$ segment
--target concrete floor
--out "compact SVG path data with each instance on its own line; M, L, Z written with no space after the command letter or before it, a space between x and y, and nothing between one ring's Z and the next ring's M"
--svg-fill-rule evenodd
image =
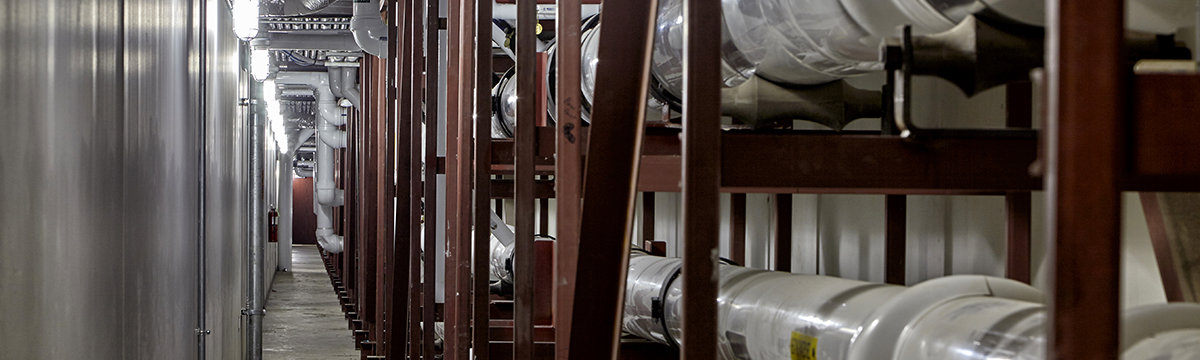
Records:
M347 324L319 254L315 246L298 245L293 247L293 272L277 272L267 304L263 338L265 359L359 359L359 353L354 347L352 332L347 328Z

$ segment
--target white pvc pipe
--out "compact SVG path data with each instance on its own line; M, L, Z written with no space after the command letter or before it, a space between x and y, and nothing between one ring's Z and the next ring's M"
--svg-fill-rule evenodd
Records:
M314 211L317 216L316 238L327 252L339 253L343 247L341 237L333 234L332 207L344 205L344 192L336 187L334 178L333 148L345 146L345 132L337 127L345 123L341 109L337 104L337 100L330 85L330 74L319 72L279 72L276 76L276 83L288 85L304 85L312 88L317 104L317 134L318 138L316 156L317 165L314 171L315 178L314 189Z
M345 96L343 92L343 85L341 73L343 68L337 67L328 67L327 74L329 81L330 88L332 95L336 98L340 98Z
M278 201L277 220L278 224L277 237L277 271L290 271L292 264L291 250L293 242L292 236L293 230L293 166L291 158L295 154L294 150L280 157L278 163L279 168L278 175L279 184L277 189Z
M343 96L350 102L355 109L361 109L361 94L357 86L357 68L349 67L341 69L340 75L341 75L342 92Z
M351 31L357 44L364 51L379 58L387 58L388 54L387 49L387 42L388 30L380 15L380 11L379 0L370 0L363 2L355 1L353 8L353 16L350 23Z

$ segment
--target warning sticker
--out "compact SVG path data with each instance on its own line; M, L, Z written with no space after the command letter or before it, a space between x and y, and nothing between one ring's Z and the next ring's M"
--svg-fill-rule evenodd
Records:
M791 360L817 360L817 338L812 336L807 335L797 331L793 331L791 334L790 348Z

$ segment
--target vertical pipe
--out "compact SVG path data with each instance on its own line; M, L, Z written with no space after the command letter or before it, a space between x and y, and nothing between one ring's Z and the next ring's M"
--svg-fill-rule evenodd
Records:
M250 179L249 183L250 221L250 236L248 240L249 252L249 307L247 312L248 318L248 358L252 360L262 359L262 326L264 307L265 286L264 265L264 219L263 215L264 137L265 104L262 100L262 85L254 81L250 81L254 101L253 110L248 118L252 122L248 127L250 143Z
M615 359L621 326L629 248L631 242L635 187L644 133L645 111L649 78L650 51L657 0L607 0L602 18L606 25L600 28L596 91L588 144L589 148L585 170L578 247L569 257L577 259L576 267L589 269L589 277L575 277L569 337L569 358ZM560 88L559 94L574 95Z
M720 55L721 3L717 0L684 0L684 46L682 164L682 195L683 241L682 288L682 321L683 329L682 358L688 360L717 359L717 316L719 233L720 141L720 92L721 84ZM790 217L790 194L787 194L787 214L779 211L784 204L780 203L776 213ZM788 259L776 265L790 264L790 253ZM786 236L790 239L790 220ZM785 246L790 250L790 240Z
M293 165L291 160L294 153L290 152L281 155L279 163L278 214L278 234L277 267L279 271L289 271L292 266L291 250L293 242L292 238L293 230L293 199L292 195L293 189Z
M474 357L479 360L486 360L488 356L490 315L489 314L489 271L490 233L489 229L490 217L489 205L490 195L490 121L491 115L492 47L490 42L492 27L492 0L478 0L475 29L477 42L475 49L475 63L474 113L475 127L474 170L475 192L474 198L473 269L474 273L472 291L473 303L472 344Z
M536 0L517 0L516 45L517 125L515 131L515 218L516 232L514 270L515 286L513 359L532 359L534 355L533 338L534 265L536 261L534 249L534 163L536 140L537 99L535 98L538 74L536 60L537 54L535 29L537 25Z
M207 110L208 46L208 8L210 1L197 1L190 10L197 15L188 18L193 24L188 28L196 32L192 38L196 39L197 54L196 58L197 90L196 96L197 102L197 162L197 196L196 285L196 324L195 333L197 337L197 360L206 360L206 338L211 332L207 327L207 285L206 273L207 267L206 201L207 179L207 126L208 114Z
M1120 139L1126 112L1128 81L1123 48L1125 0L1076 1L1056 0L1048 2L1047 64L1049 105L1047 173L1045 177L1049 238L1053 240L1052 320L1047 357L1062 359L1090 359L1109 358L1116 354L1119 341L1120 200L1118 176L1124 144Z

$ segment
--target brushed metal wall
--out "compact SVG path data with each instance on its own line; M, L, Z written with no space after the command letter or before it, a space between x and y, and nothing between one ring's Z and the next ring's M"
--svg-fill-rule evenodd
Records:
M1 0L0 5L0 103L6 113L0 119L0 359L195 359L197 191L196 51L189 17L199 0ZM240 311L244 288L245 193L244 150L236 104L237 80L236 42L229 25L230 14L223 0L207 0L214 22L210 30L209 119L209 222L208 310L210 359L240 357Z
M245 83L238 81L241 74L238 53L239 43L232 29L232 16L224 0L206 0L209 11L208 50L210 54L208 69L207 143L205 147L208 157L206 236L207 240L207 325L213 332L206 340L208 359L240 359L244 352L244 322L240 312L245 302L247 285L245 277L247 262L245 242L248 235L248 197L246 191L248 180L248 141L245 128L244 108L237 106L237 99L247 96Z

